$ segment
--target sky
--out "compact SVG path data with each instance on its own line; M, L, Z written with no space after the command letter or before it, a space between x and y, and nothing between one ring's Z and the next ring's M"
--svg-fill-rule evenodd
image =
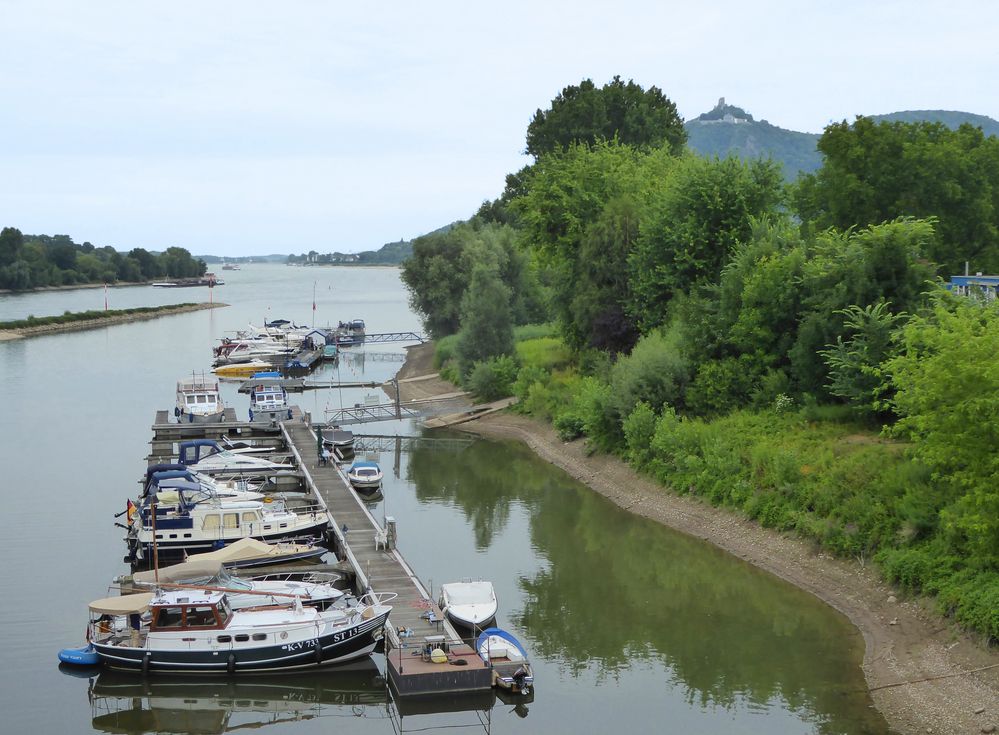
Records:
M79 243L159 250L176 245L197 254L240 255L371 250L471 216L483 201L500 195L506 175L531 161L523 153L526 128L537 109L546 108L562 88L588 78L601 85L616 75L662 89L686 120L712 108L720 97L779 127L818 133L831 122L906 109L953 109L999 117L999 4L989 0L939 2L826 0L546 2L394 2L173 0L167 4L138 0L0 0L0 226L14 226L26 234L67 234Z

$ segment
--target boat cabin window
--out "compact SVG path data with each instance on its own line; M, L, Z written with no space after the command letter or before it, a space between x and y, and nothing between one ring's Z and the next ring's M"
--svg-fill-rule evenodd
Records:
M267 635L263 633L256 633L252 635L252 639L255 641L263 641L267 639Z
M216 627L216 621L213 607L209 606L200 606L198 607L190 607L186 608L186 627Z
M237 528L239 524L238 523L238 513L225 513L223 516L223 524L225 528Z
M194 405L196 402L196 396L190 395L186 396L186 401L188 405Z
M177 628L182 626L183 620L181 607L178 606L174 607L165 607L157 608L155 618L152 625L154 629Z
M247 511L242 513L242 519L243 523L251 523L260 520L258 512L252 511Z
M206 514L203 520L203 530L214 530L220 528L220 516L217 514Z
M218 643L231 643L232 639L231 635L220 635L216 638Z

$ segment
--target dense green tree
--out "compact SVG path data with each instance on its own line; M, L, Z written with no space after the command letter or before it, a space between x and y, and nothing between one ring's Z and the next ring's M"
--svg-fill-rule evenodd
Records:
M128 258L133 260L137 263L140 270L141 278L149 280L161 277L163 274L156 257L143 248L133 248L128 254Z
M832 395L847 399L851 406L863 416L885 416L889 401L890 379L884 370L883 363L895 355L893 336L908 315L903 313L893 314L884 301L862 308L853 304L840 312L845 317L844 330L848 336L838 335L835 343L820 352L829 369L829 391Z
M24 241L24 238L20 230L12 227L5 227L0 233L0 266L6 266L14 263L20 256Z
M782 180L778 167L770 161L743 162L733 157L720 160L690 156L683 158L652 196L634 253L630 257L631 281L634 300L629 309L646 332L665 322L668 302L678 293L688 291L700 282L715 282L738 244L749 239L753 218L775 212L782 201Z
M599 88L589 78L576 85L568 86L553 100L550 109L537 111L527 130L526 152L538 159L544 154L567 149L573 143L593 144L600 140L618 139L622 144L649 148L665 146L676 154L683 148L686 138L683 123L674 104L654 85L647 90L630 80L626 83L616 75L610 82Z
M413 252L403 265L401 277L409 292L411 306L423 319L427 330L435 339L456 333L461 326L461 304L470 282L471 270L479 262L488 262L512 294L508 304L511 319L516 324L542 320L541 290L528 257L517 249L515 231L509 226L483 223L479 218L468 222L418 238L413 242Z
M510 308L510 292L500 277L498 266L488 261L475 263L472 269L469 284L461 303L461 323L456 350L458 367L463 379L468 379L476 363L504 355L510 355L514 352L513 329Z
M567 151L544 156L535 166L527 191L511 204L523 229L524 242L535 252L550 275L552 308L568 343L577 350L591 345L614 350L630 347L637 335L624 307L628 302L627 262L635 242L646 182L673 164L670 156L660 150L647 157L629 146L613 142L599 142L592 147L572 144Z
M999 569L999 491L994 480L999 472L999 427L993 419L999 412L999 368L994 357L999 351L999 305L958 298L940 292L929 315L913 317L902 330L901 353L886 364L896 391L892 404L901 417L895 431L912 439L911 452L931 469L938 488L946 493L949 504L944 510L944 524L957 548L972 552L983 562Z
M981 130L965 124L953 131L939 123L876 122L859 116L853 124L842 122L828 126L817 144L825 162L819 171L801 178L794 199L801 218L822 228L832 226L843 229L874 224L904 216L937 219L937 239L928 246L925 256L944 267L944 274L963 272L965 262L969 262L973 271L995 272L999 267L999 138L984 136Z

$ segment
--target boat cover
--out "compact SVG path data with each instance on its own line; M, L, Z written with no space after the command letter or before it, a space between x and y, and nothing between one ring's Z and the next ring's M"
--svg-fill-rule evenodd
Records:
M141 614L146 612L154 595L150 592L116 596L97 600L90 603L89 608L91 612L99 614L106 614L114 616L121 616L131 614Z
M210 578L218 575L222 568L222 563L214 559L191 559L159 570L158 577L160 583L178 583L184 580L202 578ZM136 572L133 577L134 583L147 584L152 584L156 582L156 574L154 570Z
M210 560L222 563L232 563L251 559L282 556L290 551L288 544L282 547L276 546L251 538L243 538L219 550L192 555L188 562L195 560Z
M446 595L447 600L450 605L466 605L491 604L495 602L495 595L492 583L487 581L479 581L475 582L442 583L442 593Z

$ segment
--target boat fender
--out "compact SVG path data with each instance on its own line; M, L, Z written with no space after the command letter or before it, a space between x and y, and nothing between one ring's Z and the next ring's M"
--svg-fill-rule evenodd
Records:
M174 412L175 417L179 417L180 415L180 411L179 407L176 407L175 405Z
M146 652L142 660L141 669L143 674L148 674L150 666L151 652Z
M323 649L321 644L317 643L315 651L315 660L317 664L321 664L323 660Z
M236 663L236 658L234 653L230 653L227 660L227 673L232 675L235 671Z

